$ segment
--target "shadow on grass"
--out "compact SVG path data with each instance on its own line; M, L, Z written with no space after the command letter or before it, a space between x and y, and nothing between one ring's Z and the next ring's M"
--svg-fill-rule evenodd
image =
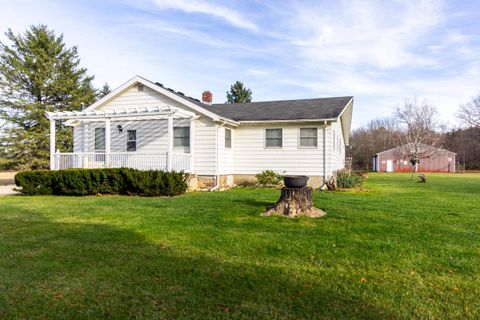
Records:
M104 224L87 224L52 221L31 209L0 219L0 318L46 318L50 319L123 318L185 319L226 318L244 319L287 318L315 319L322 318L384 318L392 316L392 310L380 309L361 299L359 292L355 297L343 292L340 288L326 287L319 283L273 267L259 267L254 260L249 263L232 263L209 257L185 253L171 246L168 241L153 243L133 231Z

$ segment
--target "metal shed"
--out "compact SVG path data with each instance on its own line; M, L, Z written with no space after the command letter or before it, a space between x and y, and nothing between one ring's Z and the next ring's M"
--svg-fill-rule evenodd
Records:
M377 153L373 158L373 170L379 172L411 172L412 168L410 160L403 156L400 150L403 147L398 147ZM417 172L455 172L456 153L440 148L436 148L437 150L434 155L424 159L423 158L417 168Z

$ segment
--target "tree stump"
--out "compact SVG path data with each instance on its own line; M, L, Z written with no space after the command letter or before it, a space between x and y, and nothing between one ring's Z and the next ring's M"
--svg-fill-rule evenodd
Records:
M287 188L285 187L281 189L281 195L278 201L263 214L265 216L278 215L292 218L301 216L305 216L313 218L321 217L327 214L323 211L314 207L312 199L313 190L311 187L293 188Z
M426 183L426 178L425 174L421 174L418 176L419 180L418 182L422 183Z

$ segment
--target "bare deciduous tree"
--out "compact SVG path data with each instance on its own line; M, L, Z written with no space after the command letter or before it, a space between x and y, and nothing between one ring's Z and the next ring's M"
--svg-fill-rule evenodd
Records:
M480 128L480 95L476 95L478 96L472 98L471 101L466 104L460 106L459 111L457 115L464 123L470 127L475 127Z
M445 128L437 123L436 119L437 111L435 107L428 104L426 100L420 103L415 99L412 101L406 101L404 105L397 107L394 115L400 126L401 132L398 136L398 147L402 157L409 159L412 166L412 171L416 173L418 165L423 159L435 157L438 152L438 148Z
M371 121L365 126L359 128L353 131L351 137L349 154L353 159L353 165L355 169L367 170L371 169L371 161L373 156L378 152L390 149L396 146L398 133L398 126L394 118L387 118L375 119Z

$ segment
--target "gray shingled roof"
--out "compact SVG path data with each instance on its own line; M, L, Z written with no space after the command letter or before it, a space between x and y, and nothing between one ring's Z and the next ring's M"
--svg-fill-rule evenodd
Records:
M267 101L236 104L227 104L229 103L208 105L203 103L197 99L187 96L170 88L165 87L161 84L157 82L156 84L189 101L205 109L225 118L236 121L258 121L281 120L292 120L333 119L338 117L352 98L352 96L325 98L272 101Z
M322 98L312 99L269 101L235 104L215 104L204 107L210 111L215 113L223 117L238 121L257 121L280 120L298 120L303 119L307 120L316 119L330 119L337 118L341 113L348 103L353 97L350 96L346 97Z

